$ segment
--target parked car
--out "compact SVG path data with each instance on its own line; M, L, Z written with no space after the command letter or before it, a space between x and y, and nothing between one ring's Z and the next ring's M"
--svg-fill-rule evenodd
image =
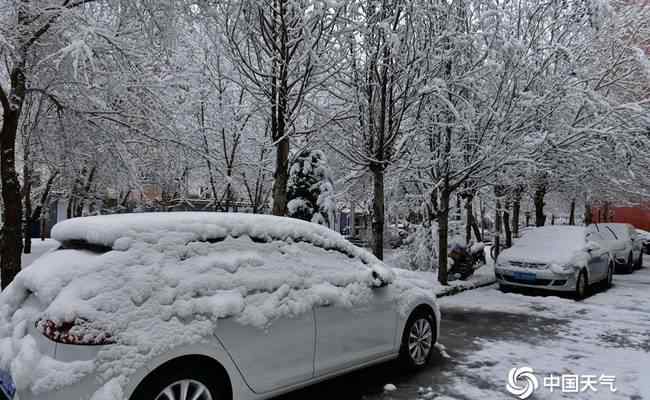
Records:
M169 400L264 399L375 363L397 358L410 369L426 366L439 335L440 313L433 294L404 281L371 254L350 244L340 235L324 227L299 220L269 216L220 213L149 213L91 217L67 220L54 227L53 236L62 246L24 269L0 296L0 384L10 400L15 394L22 400L86 400L91 399Z
M643 249L644 253L650 255L650 232L644 231L646 230L636 229L638 236L640 239L643 246Z
M615 262L615 271L622 272L630 273L637 269L641 268L643 252L643 244L634 227L630 224L618 223L598 223L589 226L590 231L594 231L600 233L606 240L605 244L610 250Z
M543 289L552 291L573 292L578 299L584 298L592 285L602 282L611 287L614 266L607 248L603 246L604 239L596 232L589 232L586 227L568 226L546 226L529 230L509 248L500 253L497 259L495 270L500 288L505 291L515 287Z

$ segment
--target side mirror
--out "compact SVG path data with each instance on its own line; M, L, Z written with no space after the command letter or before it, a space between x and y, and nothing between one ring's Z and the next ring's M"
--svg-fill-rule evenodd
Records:
M376 264L376 265L371 266L372 288L381 288L386 286L393 282L395 278L395 272L391 269L383 265Z
M381 275L375 271L372 271L372 277L373 279L372 288L381 288L387 286L389 283L381 277Z

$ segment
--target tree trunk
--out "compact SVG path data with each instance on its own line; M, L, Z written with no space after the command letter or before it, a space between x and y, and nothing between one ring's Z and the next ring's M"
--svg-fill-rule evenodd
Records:
M546 189L543 185L536 188L534 196L535 216L535 225L538 227L544 226L545 224L546 217L544 213L544 204L545 206L544 200L546 192Z
M375 166L372 168L373 178L373 208L372 231L372 247L374 255L381 260L383 260L383 241L385 211L384 204L384 171L382 166Z
M520 210L521 208L521 192L517 191L514 196L512 212L512 234L514 238L519 237Z
M288 171L289 143L288 137L281 140L278 144L276 156L275 177L273 188L273 215L284 216L287 214L287 197Z
M481 242L482 238L481 232L476 219L473 213L473 196L468 196L466 203L467 216L466 237L466 242L468 245L471 241L472 230L478 243Z
M437 215L438 227L438 280L443 285L448 285L448 267L447 263L448 253L448 243L449 209L449 194L446 183L441 190L439 209L440 210Z
M505 232L506 238L505 246L508 248L512 246L512 234L510 222L510 210L509 212L510 205L507 201L506 206L506 207L503 213L503 224Z
M585 225L589 225L592 224L593 217L591 203L589 202L585 202L584 221Z
M466 219L465 240L466 244L469 244L471 242L472 228L473 219L472 210L472 197L467 195L465 207L466 211Z
M576 200L574 199L571 200L570 208L569 221L569 225L575 225L575 214Z
M0 177L2 189L2 197L4 209L4 218L0 243L0 271L1 289L5 288L10 284L21 269L22 237L22 203L20 187L15 167L15 146L17 130L25 94L25 78L21 68L15 68L11 75L11 85L13 89L11 100L3 100L3 110L4 108L2 131L0 137Z
M24 254L31 254L31 226L33 221L32 216L32 209L31 192L32 182L31 171L28 165L28 160L24 160L23 175L24 186L23 190L24 198L24 223L23 228L24 250L23 249ZM29 151L25 151L26 156Z

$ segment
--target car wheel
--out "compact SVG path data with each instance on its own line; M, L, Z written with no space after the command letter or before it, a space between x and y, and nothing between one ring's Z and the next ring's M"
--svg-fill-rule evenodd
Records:
M188 369L188 366L171 364L147 377L130 398L130 400L179 400L183 399L208 400L220 400L229 398L225 390L219 387L217 383L218 379L207 369L201 368L201 364Z
M587 297L589 286L587 276L585 270L581 270L578 276L576 284L575 296L576 300L581 300Z
M633 272L635 269L635 265L633 255L633 253L630 253L628 257L626 268L627 273L633 273Z
M605 288L608 289L612 287L613 283L614 266L613 262L610 261L608 268L607 276L606 279L605 284Z
M639 256L635 264L635 269L637 269L637 270L642 268L643 256L643 252L640 252Z
M432 355L432 349L436 342L436 324L435 319L432 313L426 310L420 309L413 313L409 318L406 324L402 340L399 357L400 361L406 368L413 369L420 369L427 365Z
M513 290L512 289L509 285L502 284L499 284L499 290L504 293L509 293Z

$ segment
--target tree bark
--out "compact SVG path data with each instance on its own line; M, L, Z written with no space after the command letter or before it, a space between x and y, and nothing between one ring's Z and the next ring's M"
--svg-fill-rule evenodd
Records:
M21 67L12 69L11 78L12 95L10 101L2 92L4 110L2 132L0 136L0 177L2 188L2 197L4 208L4 218L0 243L0 269L1 289L6 288L10 284L21 269L22 237L22 203L20 187L15 166L15 145L18 125L26 91L25 77Z
M278 144L276 156L275 177L273 188L273 215L284 216L287 214L287 199L288 169L289 143L288 137L281 140Z
M473 212L473 196L468 196L466 200L467 219L466 234L466 242L468 245L471 241L472 230L478 243L482 241L482 237L480 229L476 219Z
M32 203L31 199L32 181L31 169L29 166L29 146L25 145L24 153L23 180L24 186L23 190L24 206L24 221L23 228L24 250L23 249L24 254L31 254L31 226L33 221L32 216Z
M441 284L446 286L448 283L448 267L447 263L448 253L448 238L449 216L449 194L446 183L441 190L439 207L440 207L437 217L438 225L438 258L439 262L438 271L438 279Z
M538 227L544 226L545 224L546 217L544 213L544 208L545 204L544 200L546 192L546 189L544 185L541 185L536 188L534 196L535 216L535 225Z
M384 198L384 168L380 165L372 167L373 179L373 208L372 231L372 247L374 255L381 260L383 260L384 224L385 215Z
M589 202L585 202L584 221L585 225L589 225L592 224L593 217L591 203Z
M520 210L521 208L521 192L516 190L513 201L512 216L512 233L513 237L519 237Z
M576 200L574 199L571 200L570 208L569 221L569 225L575 225L575 214Z
M508 248L512 246L512 234L510 222L510 210L509 212L510 205L507 201L506 206L506 207L503 213L503 224L505 232L506 238L505 246Z

